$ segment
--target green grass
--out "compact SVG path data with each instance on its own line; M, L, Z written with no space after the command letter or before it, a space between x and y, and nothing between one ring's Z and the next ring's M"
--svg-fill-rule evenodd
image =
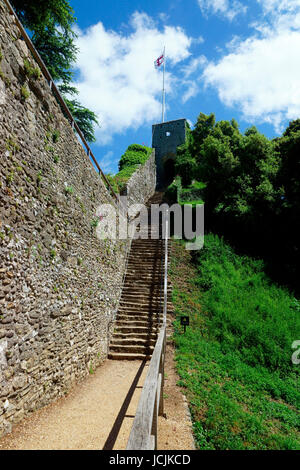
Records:
M179 204L182 206L186 205L190 205L194 206L203 204L204 203L203 200L197 200L181 201L180 199Z
M196 442L199 449L300 449L300 425L299 410L300 400L299 377L300 366L291 364L292 342L300 337L299 304L289 292L271 283L264 272L262 262L236 255L232 249L216 236L207 235L203 249L193 254L193 265L189 254L179 242L173 244L170 273L173 286L173 299L176 315L174 339L177 348L176 359L180 382L189 400ZM189 315L191 325L184 336L179 320L180 315Z
M202 197L203 189L204 189L206 185L202 182L194 181L192 184L187 187L181 187L179 193L179 203L184 204L184 203L203 204Z

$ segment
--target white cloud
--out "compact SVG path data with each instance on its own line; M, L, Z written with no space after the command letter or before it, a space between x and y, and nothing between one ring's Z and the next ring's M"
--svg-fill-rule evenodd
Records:
M182 96L181 100L183 104L185 103L191 98L197 95L199 91L199 87L197 83L194 81L190 81L185 83L189 86Z
M186 65L182 67L182 71L185 77L186 78L190 77L193 74L201 67L203 67L207 62L206 56L202 55L200 57L194 58Z
M99 163L99 164L101 168L105 173L114 172L116 165L119 160L119 158L113 158L114 153L110 149L104 156L100 158Z
M162 83L161 71L154 70L154 60L161 54L164 44L166 48L167 65L166 82L166 88L169 95L179 84L171 70L174 65L190 56L189 49L192 41L180 27L166 26L159 30L153 20L147 14L135 12L131 18L130 25L132 32L127 34L105 29L104 25L100 22L83 31L77 30L78 37L77 42L80 51L78 57L76 68L80 73L76 85L80 93L79 98L83 104L96 112L101 126L96 132L98 143L103 144L110 142L114 134L124 132L129 128L135 128L160 118L161 109L160 102Z
M300 0L257 0L258 2L262 7L265 13L284 12L293 11L299 7L300 5Z
M169 17L169 15L166 15L168 14L162 12L162 14L161 12L158 16L161 21L164 22L168 21Z
M231 21L238 15L246 13L247 7L243 5L240 1L236 0L231 1L229 0L198 0L198 3L203 14L207 15L209 13L218 14L222 16Z
M258 0L263 8L266 15L262 23L256 24L256 33L246 40L235 39L230 45L230 51L218 62L209 62L205 68L203 75L206 84L216 88L219 98L225 105L240 108L246 120L254 120L273 124L277 132L281 132L283 123L286 119L293 119L300 116L300 63L299 59L300 41L300 1Z
M288 29L300 29L300 0L256 0L262 8L264 22L258 22L254 25L258 31L264 34L268 33L272 28L272 31L276 30L276 31Z

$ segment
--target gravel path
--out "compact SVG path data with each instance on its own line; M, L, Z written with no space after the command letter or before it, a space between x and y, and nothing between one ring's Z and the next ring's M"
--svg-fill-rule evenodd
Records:
M141 361L113 361L107 360L96 371L80 384L76 385L72 391L64 398L58 400L52 404L34 413L31 417L14 427L13 433L0 440L0 449L80 449L102 449L106 442L130 387L142 363ZM114 445L114 449L125 449L133 419L125 417L118 437ZM126 415L134 415L141 389L136 388ZM137 386L141 386L148 368L146 364Z
M117 361L107 360L94 373L81 383L77 385L67 396L36 412L32 416L15 426L12 433L3 437L0 441L0 449L34 449L38 450L49 449L54 450L66 449L87 450L114 449L121 450L126 448L129 435L141 390L148 368L148 363L144 364L140 361ZM158 427L158 439L159 449L194 449L190 420L185 401L178 386L176 386L177 378L174 368L173 357L173 351L169 345L166 359L165 402L165 410L167 418L160 417Z

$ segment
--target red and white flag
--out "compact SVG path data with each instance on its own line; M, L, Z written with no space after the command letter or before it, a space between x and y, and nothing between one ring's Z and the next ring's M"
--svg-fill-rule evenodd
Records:
M155 68L157 68L161 66L164 62L164 54L163 54L155 60L154 63Z

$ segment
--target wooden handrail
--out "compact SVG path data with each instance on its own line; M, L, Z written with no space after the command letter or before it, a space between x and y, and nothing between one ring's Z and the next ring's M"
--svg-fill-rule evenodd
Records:
M105 175L101 169L94 155L81 130L73 117L62 96L55 84L53 79L42 59L25 30L9 1L10 0L3 0L9 10L10 14L14 15L15 21L28 48L31 52L34 58L38 64L43 74L48 82L50 89L56 97L62 109L63 109L70 121L71 126L76 130L81 139L81 140L87 151L87 157L90 162L92 164L91 160L88 157L91 157L94 163L105 183L110 192L117 202L119 202L119 197L115 193L113 189Z
M160 331L150 363L148 373L146 378L138 405L135 417L129 438L126 450L155 450L157 447L157 425L158 415L163 414L163 377L164 373L163 369L166 334L166 328L162 327Z
M163 416L164 410L163 392L164 382L164 368L166 348L166 326L167 304L167 284L168 262L168 218L169 214L167 210L166 222L165 243L164 287L164 298L163 325L159 333L149 366L148 372L144 383L142 392L140 397L126 450L156 450L157 446L158 432L157 434L158 416Z

